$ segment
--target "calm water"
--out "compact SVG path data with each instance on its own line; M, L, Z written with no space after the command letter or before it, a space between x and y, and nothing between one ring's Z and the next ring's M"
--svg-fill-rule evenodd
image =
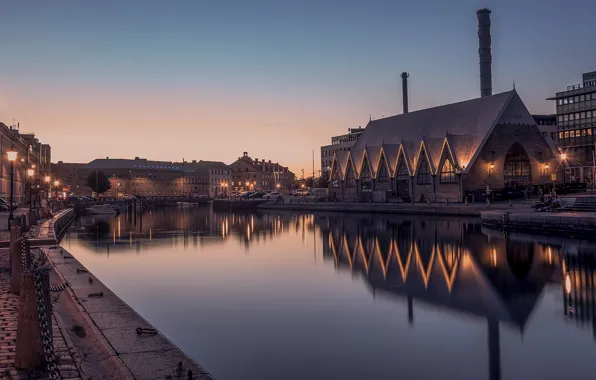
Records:
M476 220L289 213L218 214L206 207L187 209L160 209L135 216L102 217L83 216L74 223L62 244L110 288L220 380L341 379L529 379L594 378L596 371L594 277L590 252L596 252L591 244L540 237L502 234L481 229Z

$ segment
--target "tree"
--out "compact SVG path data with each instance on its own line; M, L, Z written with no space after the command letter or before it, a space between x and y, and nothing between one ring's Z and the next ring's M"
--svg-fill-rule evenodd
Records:
M111 183L106 175L101 171L93 171L87 176L86 181L86 186L90 187L94 191L98 194L101 194L107 191L112 187Z
M329 186L329 176L328 172L324 172L323 174L322 172L320 179L319 177L317 187L322 188L328 188Z

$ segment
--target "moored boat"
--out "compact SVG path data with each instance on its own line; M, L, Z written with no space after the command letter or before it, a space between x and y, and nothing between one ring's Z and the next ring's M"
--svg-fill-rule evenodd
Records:
M94 205L86 208L86 212L93 214L118 214L119 210L115 206L108 204L103 204L101 205Z

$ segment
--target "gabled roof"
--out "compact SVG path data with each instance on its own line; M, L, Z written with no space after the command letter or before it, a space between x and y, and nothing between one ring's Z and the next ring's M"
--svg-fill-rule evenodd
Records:
M337 165L339 170L340 176L343 179L345 179L346 170L347 168L346 167L348 162L349 152L347 151L340 151L335 153L334 165Z
M454 156L455 164L462 168L467 167L470 161L473 154L473 146L475 145L475 141L476 137L472 136L456 135L448 135L447 137L448 143Z
M356 178L359 178L361 170L363 160L365 152L364 149L358 149L354 150L350 149L350 155L353 166L354 174Z
M437 174L437 169L441 158L442 148L446 138L426 138L423 140L427 152L430 166L432 172Z
M372 146L367 149L367 156L371 169L371 175L375 178L376 178L378 169L379 167L379 162L381 158L381 147L379 146Z
M400 145L398 144L384 144L383 147L383 152L385 156L385 158L388 164L390 172L394 174L396 169L397 169L397 163Z
M369 122L365 130L356 143L353 149L361 149L367 146L381 146L386 142L390 144L396 144L403 143L407 158L410 165L410 170L414 170L421 141L426 139L429 156L433 156L435 151L430 139L442 139L448 136L466 136L465 139L455 138L451 147L457 154L456 161L467 171L497 124L507 124L536 126L535 122L515 90L437 107L430 108L376 120ZM433 157L428 157L432 164L439 161Z
M404 152L407 165L411 175L415 172L417 165L420 146L420 142L412 141L402 141L402 145Z

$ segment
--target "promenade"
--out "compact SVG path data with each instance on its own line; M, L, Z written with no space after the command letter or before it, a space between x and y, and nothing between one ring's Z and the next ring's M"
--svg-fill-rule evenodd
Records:
M87 379L186 379L213 380L212 376L190 358L108 288L68 252L57 245L39 249L48 256L50 267L50 286L68 284L63 290L51 293L52 303L53 340L59 377L64 380ZM10 293L11 272L7 248L0 248L0 379L50 379L46 371L19 371L14 368L14 362L18 317L19 296ZM59 229L67 223L73 211L65 210L56 214L53 220L44 221L38 230L38 238L48 240L54 239L54 228ZM10 233L2 231L0 237L8 239ZM0 215L0 224L8 216Z

